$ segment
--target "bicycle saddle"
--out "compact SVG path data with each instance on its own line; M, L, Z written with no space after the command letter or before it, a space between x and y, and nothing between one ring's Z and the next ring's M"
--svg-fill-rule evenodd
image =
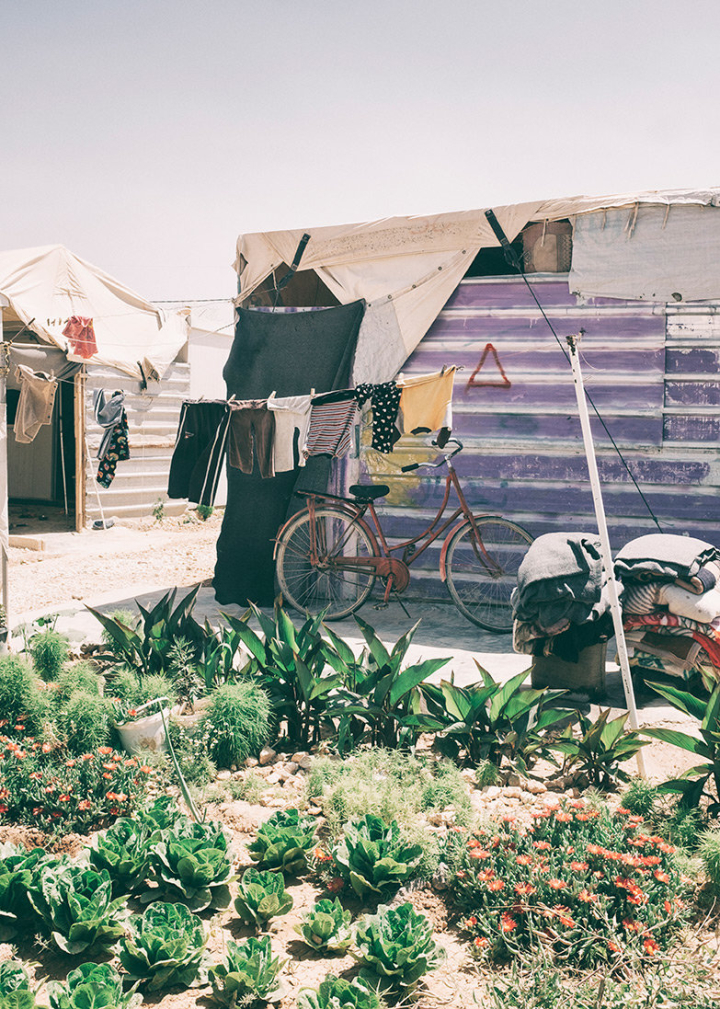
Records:
M389 493L389 487L386 485L353 485L349 488L349 492L357 501L364 502L368 502L384 496Z

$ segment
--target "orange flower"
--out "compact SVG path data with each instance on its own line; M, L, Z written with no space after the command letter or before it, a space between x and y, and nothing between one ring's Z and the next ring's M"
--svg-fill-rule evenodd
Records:
M70 759L65 762L65 766L69 768L71 768L75 766L77 762L75 759Z
M103 763L102 765L105 770L113 772L117 769L118 765L114 763Z
M587 862L574 861L570 863L570 868L574 871L580 872L581 871L586 871L589 867Z
M94 760L94 754L90 753L89 753L82 755L81 759L86 762Z
M552 846L549 842L545 841L534 841L532 846L538 850L550 850Z
M48 753L51 751L52 747L50 743L48 742L44 742L46 743L43 743L41 748L43 753Z
M639 922L629 919L623 919L623 925L627 931L637 933L641 931L641 926Z
M104 772L102 776L106 779L111 779L113 775L107 772Z
M477 878L481 881L486 881L491 880L494 876L494 868L489 868L479 872Z
M517 856L516 857L516 863L519 865L527 866L531 865L533 860L530 855L526 854L522 854Z
M142 765L139 769L140 772L149 775L153 773L153 771L151 767L147 765Z
M92 804L89 799L85 799L78 803L78 809L84 811L90 809Z
M468 857L472 859L479 859L483 860L490 857L490 852L484 849L480 848L476 848L468 852Z
M528 883L519 883L514 886L515 893L519 896L529 896L536 892L536 888L532 884Z
M71 800L71 796L68 794L63 794L58 797L58 801L61 802L68 802Z
M608 950L612 952L619 953L620 949L616 943L612 941L608 941L607 946Z
M112 747L104 746L100 746L102 747L98 747L98 753L105 756L109 755L113 753Z
M670 878L669 874L659 869L656 869L653 874L655 878L659 881L663 883L670 883Z
M647 954L651 956L655 954L660 948L658 943L652 938L646 938L643 942L643 946Z
M572 928L575 924L574 920L569 913L569 908L560 905L556 905L553 910L556 917L564 927Z
M578 899L585 903L596 903L598 899L598 895L591 892L583 888L578 894Z
M567 811L561 811L556 814L556 821L564 823L571 822L573 819L573 814Z
M553 878L548 880L548 884L552 889L556 890L560 890L566 887L567 883L563 880L557 878Z
M500 930L504 933L510 932L517 927L517 922L507 912L503 912L501 916Z
M466 920L464 928L471 928L476 925L478 921L477 917L473 915Z
M487 947L489 943L488 939L484 937L476 937L474 940L474 946L478 949L483 949Z
M495 879L488 882L488 889L493 892L498 892L505 888L505 882L500 879Z

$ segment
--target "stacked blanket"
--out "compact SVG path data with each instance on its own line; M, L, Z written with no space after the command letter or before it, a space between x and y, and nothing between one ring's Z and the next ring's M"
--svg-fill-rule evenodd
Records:
M644 672L659 672L687 679L702 665L714 668L720 680L720 550L711 544L694 538L670 534L651 534L632 540L617 554L614 573L624 586L622 597L623 618L630 665Z
M608 638L612 631L606 580L602 564L599 537L584 533L552 533L538 537L531 545L518 570L518 584L512 595L514 618L514 649L520 653L536 655L555 655L567 662L576 662L583 649Z

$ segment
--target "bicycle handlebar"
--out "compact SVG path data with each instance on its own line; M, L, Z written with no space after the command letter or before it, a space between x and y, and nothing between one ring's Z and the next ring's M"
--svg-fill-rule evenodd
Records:
M415 462L401 468L401 472L409 472L421 467L438 468L444 465L456 455L463 450L463 445L458 439L450 438L445 444L455 444L457 447L448 454L443 456L438 462L432 463L428 462L420 463ZM437 442L433 440L432 445L437 447Z

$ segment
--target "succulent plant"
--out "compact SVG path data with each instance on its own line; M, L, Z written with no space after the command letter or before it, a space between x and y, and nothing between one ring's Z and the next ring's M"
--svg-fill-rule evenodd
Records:
M412 986L425 973L437 967L446 955L444 949L432 940L432 925L425 916L416 912L410 903L406 902L396 908L380 905L375 915L368 915L357 924L355 931L355 942L358 950L352 955L371 971L391 984L403 987Z
M261 869L279 870L288 875L297 875L307 868L306 852L311 848L314 842L316 823L312 817L301 817L297 809L292 808L284 811L279 810L260 826L256 839L248 848L251 857Z
M159 884L159 892L153 889L142 899L154 899L156 895L165 896L185 903L194 911L225 908L230 904L229 882L233 882L232 865L228 850L228 839L219 823L195 823L187 817L180 817L171 828L161 831L150 848L153 878Z
M119 956L120 962L131 980L139 982L140 986L151 992L179 985L189 987L198 977L202 968L207 938L203 922L184 905L158 902L149 906L142 916L131 916L129 923L129 933L122 941Z
M217 965L211 966L208 972L213 994L213 1000L223 1006L245 1005L248 1000L279 1001L284 994L278 975L284 964L279 957L273 957L269 935L260 938L250 937L240 944L229 940L227 946L227 955L225 961Z
M393 820L389 826L377 816L368 814L363 817L349 821L344 828L344 840L333 849L333 858L340 874L349 881L356 894L362 898L371 893L387 896L396 891L402 883L412 877L423 855L422 846L405 842L397 821Z
M126 993L123 990L123 980L116 970L108 963L85 963L69 973L64 984L56 981L50 981L47 986L50 1009L134 1009L142 1003L142 996L133 989Z
M301 923L295 926L295 930L312 949L334 952L344 952L352 944L352 933L350 928L351 912L344 910L339 900L320 899L305 915Z
M351 981L329 974L319 985L317 990L303 990L298 994L297 1009L380 1009L382 1004L377 993L359 978Z
M242 920L260 927L272 918L287 913L293 906L293 898L285 889L284 880L282 874L269 871L264 871L248 868L239 883L238 895L234 903L235 908Z
M119 909L126 903L123 897L112 900L112 880L105 870L99 872L81 863L55 864L50 863L40 868L28 890L29 901L50 932L57 946L64 952L75 955L94 947L110 947L124 933L124 916Z

